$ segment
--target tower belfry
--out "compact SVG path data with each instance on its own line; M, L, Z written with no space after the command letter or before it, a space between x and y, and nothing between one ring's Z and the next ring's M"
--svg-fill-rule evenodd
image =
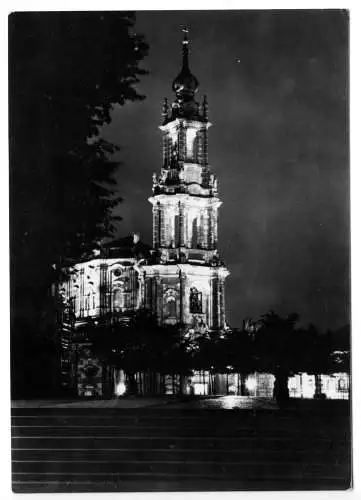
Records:
M172 89L175 95L171 104L165 98L162 110L162 122L160 128L162 135L162 162L159 174L153 174L153 195L149 200L153 207L153 246L156 257L156 264L147 267L146 274L147 306L153 310L161 323L179 323L193 327L201 326L210 329L222 329L225 324L225 312L224 281L228 273L218 254L218 210L221 204L218 194L217 180L208 163L208 131L211 124L208 119L208 101L204 95L201 105L196 99L199 83L190 70L188 30L183 28L182 55L182 63L181 70L172 83Z

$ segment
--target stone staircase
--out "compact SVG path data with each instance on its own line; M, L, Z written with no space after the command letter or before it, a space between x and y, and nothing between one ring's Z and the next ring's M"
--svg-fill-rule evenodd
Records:
M249 490L345 489L350 487L351 466L350 433L348 412L270 411L181 410L183 409L160 408L129 410L119 409L17 408L12 409L12 476L14 492L186 491Z

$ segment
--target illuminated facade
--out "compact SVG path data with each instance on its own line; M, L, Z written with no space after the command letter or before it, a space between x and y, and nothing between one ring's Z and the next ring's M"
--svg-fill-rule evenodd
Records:
M181 72L174 81L172 87L175 93L175 99L170 107L165 99L162 112L163 121L160 127L162 134L162 166L159 174L153 174L153 195L150 199L153 211L153 244L156 262L150 266L144 266L145 280L145 306L154 312L161 324L179 323L195 329L218 330L226 328L225 307L225 279L229 273L220 260L217 247L218 237L218 212L221 202L218 196L217 180L208 163L208 131L211 124L208 119L208 106L206 96L201 106L194 98L198 89L198 80L190 73L188 58L188 40L186 36L183 41L183 62Z
M163 108L163 122L161 126L163 147L162 167L159 175L153 174L153 195L150 199L153 211L153 251L136 252L139 238L136 234L132 243L133 252L120 258L115 245L112 252L73 266L71 279L61 285L61 292L78 320L113 312L122 312L144 308L153 312L160 324L180 324L194 329L219 330L226 328L225 307L225 279L229 273L220 258L217 247L218 239L218 212L221 202L218 196L217 180L208 163L208 130L211 124L208 120L208 105L205 97L201 106L194 99L199 86L196 78L190 73L188 61L188 39L183 39L183 62L181 71L173 83L176 98L170 107L166 99Z

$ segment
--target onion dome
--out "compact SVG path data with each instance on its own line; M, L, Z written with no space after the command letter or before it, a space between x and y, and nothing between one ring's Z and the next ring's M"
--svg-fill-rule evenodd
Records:
M175 91L178 98L192 98L197 91L199 85L198 81L194 75L190 72L188 56L189 56L189 41L187 35L187 31L188 30L184 29L184 38L182 44L182 52L183 56L182 67L181 71L178 75L173 82L172 87L173 91Z

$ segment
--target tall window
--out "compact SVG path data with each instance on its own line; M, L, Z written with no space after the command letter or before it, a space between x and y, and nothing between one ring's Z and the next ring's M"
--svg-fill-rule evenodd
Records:
M177 292L173 289L169 289L165 291L163 298L163 309L164 317L167 318L177 318Z
M192 228L191 247L193 248L197 248L198 244L198 223L197 218L194 218L192 224Z
M195 140L197 132L196 129L188 128L186 132L186 155L188 159L194 159L195 147Z
M202 313L202 293L198 291L195 287L192 287L190 291L190 312L193 313Z
M176 301L174 297L168 297L166 304L165 311L165 316L168 317L172 318L176 318L177 314L176 305Z
M180 246L180 219L179 215L175 215L174 223L174 227L175 239L174 238L176 248Z

